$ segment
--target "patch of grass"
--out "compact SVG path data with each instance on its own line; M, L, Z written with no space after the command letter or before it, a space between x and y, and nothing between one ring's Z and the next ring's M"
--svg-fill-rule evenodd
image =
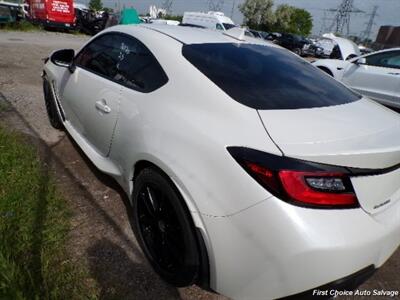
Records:
M53 182L32 146L24 142L22 137L16 134L7 132L0 127L0 299L95 299L97 293L96 288L85 283L87 276L80 266L74 265L67 257L65 249L69 227L70 213L65 202L57 193Z
M25 20L20 20L22 21L3 24L0 27L0 29L7 31L21 31L25 32L34 31L40 31L44 29L41 26L37 25L35 25Z
M0 112L1 112L5 111L9 109L9 104L3 100L1 99L1 95L0 98Z

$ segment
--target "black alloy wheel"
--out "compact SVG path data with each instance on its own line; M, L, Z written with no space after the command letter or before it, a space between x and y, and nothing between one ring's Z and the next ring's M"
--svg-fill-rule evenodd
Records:
M63 124L59 116L59 114L57 110L56 104L53 93L51 89L52 89L50 84L46 78L43 78L43 88L45 104L46 109L49 120L52 127L59 130L63 129Z
M135 185L133 197L134 204L135 226L134 230L141 246L146 256L155 270L164 280L173 285L178 286L186 286L194 283L197 279L200 267L200 259L197 242L194 229L194 224L184 203L179 193L171 181L163 174L154 168L148 168L140 172L135 181Z

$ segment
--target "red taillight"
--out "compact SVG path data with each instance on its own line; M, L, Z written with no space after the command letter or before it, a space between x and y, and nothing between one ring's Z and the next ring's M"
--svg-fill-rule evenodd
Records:
M267 186L275 191L279 191L279 183L274 173L271 171L255 163L250 162L246 162L246 166L248 167L249 171L251 171L253 175L262 185Z
M283 170L278 173L285 191L293 200L302 202L308 204L326 206L353 206L357 204L357 199L353 191L350 191L345 185L346 176L342 174L315 172L317 173ZM306 179L311 178L321 182L320 186L316 185L312 187L309 184Z
M275 195L279 197L292 202L296 202L301 205L323 207L355 207L359 204L353 190L349 179L346 174L323 172L309 172L286 170L273 171L253 162L245 162L245 167L249 173L254 178L262 185Z

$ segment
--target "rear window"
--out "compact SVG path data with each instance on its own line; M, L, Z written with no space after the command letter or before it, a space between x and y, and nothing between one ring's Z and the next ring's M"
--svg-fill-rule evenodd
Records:
M226 31L227 30L228 30L232 28L236 27L236 25L227 23L222 23L224 26Z
M257 109L294 109L324 107L349 103L357 100L361 97L333 79L323 74L315 67L285 50L280 48L249 44L212 43L208 44L192 44L183 46L183 56L233 99L247 106Z

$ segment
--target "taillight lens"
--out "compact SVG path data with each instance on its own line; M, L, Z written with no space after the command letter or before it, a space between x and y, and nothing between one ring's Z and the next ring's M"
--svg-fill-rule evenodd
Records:
M255 163L249 162L245 162L245 166L247 166L249 172L259 183L265 187L267 187L275 192L279 192L280 188L280 184L278 179L274 173L274 172L263 167Z
M349 183L347 175L343 174L315 172L317 173L283 170L278 172L284 190L293 200L308 204L322 206L353 206L357 204L357 199L351 186Z
M267 168L256 163L246 161L243 165L250 175L254 178L263 186L272 193L282 199L302 205L306 206L329 207L354 207L358 206L358 201L351 184L349 178L346 174L339 173L319 172L310 172L287 170L282 170L274 171Z
M349 176L352 173L348 168L305 161L287 157L274 155L256 150L242 147L228 147L227 149L233 157L246 171L251 176L261 185L274 195L280 199L295 205L313 208L354 208L360 207Z

